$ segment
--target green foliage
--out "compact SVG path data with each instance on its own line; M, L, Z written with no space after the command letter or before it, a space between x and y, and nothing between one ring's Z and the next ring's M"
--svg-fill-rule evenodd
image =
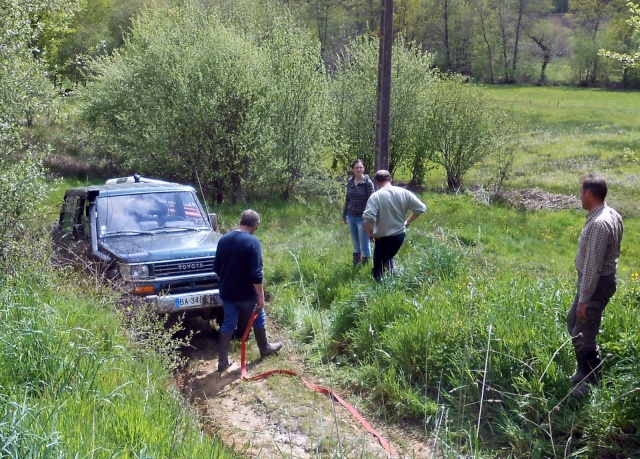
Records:
M28 37L27 42L34 58L41 61L42 65L49 68L55 72L55 62L59 44L67 36L73 32L72 25L73 16L82 9L84 1L80 0L35 0L27 3L13 0L4 3L0 15L12 22L6 30L10 35L16 33L21 34L26 33Z
M513 117L490 104L484 91L476 86L465 84L457 77L445 77L426 92L422 109L418 112L422 117L421 133L417 139L420 162L430 161L445 169L447 180L447 186L451 191L461 188L463 176L474 166L493 153L505 153L510 147L506 140L514 137L517 131L516 122ZM498 174L500 183L508 173L504 166L509 162L503 162L503 167Z
M91 0L83 2L82 8L75 12L71 26L72 30L65 34L53 50L49 60L52 70L55 69L61 85L69 85L65 88L85 82L84 67L85 62L102 55L109 55L124 44L125 37L130 33L133 22L138 15L147 8L152 9L168 8L177 3L172 0L132 0L125 2L121 2L113 0Z
M65 458L70 457L121 458L162 457L188 458L199 457L216 458L233 457L221 445L203 436L196 417L170 388L166 371L158 360L148 353L137 360L128 350L128 344L113 313L113 303L105 294L88 288L74 274L52 272L49 265L40 264L20 271L0 286L0 314L3 324L0 334L0 363L4 370L0 375L0 450L6 458Z
M369 170L374 166L374 153L372 147L375 143L376 95L378 68L378 41L372 39L360 38L350 43L340 55L332 86L334 103L334 111L338 120L337 131L338 142L334 152L333 165L347 172L352 161L357 158L362 159ZM415 161L416 152L413 140L417 134L420 124L419 114L424 110L423 101L419 96L432 84L435 78L432 68L433 56L424 52L418 45L406 43L402 40L396 40L392 55L392 80L389 167L390 172L403 167L418 179L424 170L415 170L420 164Z
M208 18L196 8L180 12L175 10L151 12L138 20L131 38L120 53L111 58L98 59L92 67L96 76L84 95L83 117L92 131L87 133L121 167L147 174L174 178L196 184L198 174L206 193L213 193L218 202L228 196L236 199L242 191L251 164L259 158L260 149L264 146L265 127L263 123L265 83L264 61L250 43L214 18Z
M317 175L315 171L325 155L332 130L327 115L327 82L318 59L317 45L285 14L261 25L262 29L256 31L225 24L221 14L194 3L178 10L149 12L136 22L132 35L119 54L97 60L90 68L96 75L83 94L83 119L88 125L87 138L99 145L111 159L123 169L174 178L191 183L201 182L205 192L219 203L228 198L234 202L253 196L272 196L275 192L286 198L302 183ZM235 17L234 23L247 24Z
M34 2L29 9L14 1L0 9L0 106L0 277L10 275L32 260L38 253L36 235L42 231L42 222L37 213L39 202L47 194L41 160L44 153L41 148L23 144L22 135L24 125L32 126L37 116L52 109L53 86L49 83L43 63L34 58L34 45L48 25L34 23L35 19L48 15L49 8L56 9L56 2Z
M282 16L274 18L274 22L266 32L262 48L270 64L269 79L268 112L266 116L273 141L270 151L253 164L251 194L266 197L277 193L286 200L303 180L317 176L318 165L323 163L331 144L332 119L329 115L328 94L328 80L320 57L319 44L298 26L290 15L286 13Z
M608 51L604 49L600 49L598 53L602 56L621 62L624 68L636 68L640 67L640 53L629 50L624 50L625 52L616 52ZM631 16L626 21L627 23L636 34L640 33L640 6L628 0L627 5Z
M23 7L21 1L12 1L0 8L0 85L3 89L0 93L0 120L2 124L2 137L5 138L7 127L25 123L30 126L34 123L35 117L49 110L52 101L53 89L47 78L46 66L43 61L34 57L42 51L36 44L47 28L46 17L49 13L54 14L53 10L58 11L63 5L63 1L50 1L32 2L30 8ZM4 151L1 157L6 157Z
M621 260L619 289L605 314L600 341L603 352L608 354L603 386L584 404L568 397L575 358L566 332L565 315L574 294L575 276L572 269L578 235L585 219L581 212L530 212L478 203L467 195L425 195L429 213L414 223L397 258L397 274L377 285L368 270L349 267L350 246L347 231L338 234L339 223L327 217L325 207L316 202L307 207L297 205L270 209L261 227L267 282L271 284L273 313L288 327L302 344L301 351L318 372L336 374L348 387L367 399L381 417L420 423L426 429L438 429L441 449L464 456L557 457L587 451L592 457L638 448L637 436L636 389L640 356L637 335L638 275L634 272L637 218L625 218L625 244ZM339 215L338 203L334 205L334 215Z

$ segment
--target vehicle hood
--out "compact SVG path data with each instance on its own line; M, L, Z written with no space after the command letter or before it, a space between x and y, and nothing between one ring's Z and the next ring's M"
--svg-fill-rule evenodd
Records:
M179 232L163 232L152 235L145 234L116 236L100 239L99 244L102 249L120 261L127 263L144 263L161 261L215 256L217 244L222 235L212 231L190 232L177 231Z

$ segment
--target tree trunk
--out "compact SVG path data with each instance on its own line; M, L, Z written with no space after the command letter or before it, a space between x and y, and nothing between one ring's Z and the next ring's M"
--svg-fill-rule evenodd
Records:
M444 26L444 43L445 51L446 65L447 71L452 71L451 57L451 53L449 39L449 0L444 0L444 12L443 16Z
M460 189L461 185L461 180L456 173L452 172L447 172L447 182L449 190L453 191L457 191Z

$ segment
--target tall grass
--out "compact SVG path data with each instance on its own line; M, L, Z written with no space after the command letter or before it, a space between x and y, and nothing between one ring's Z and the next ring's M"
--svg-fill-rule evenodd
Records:
M272 310L299 341L303 353L319 374L336 378L365 400L381 417L421 424L425 430L438 433L438 450L447 455L473 457L562 457L582 455L593 457L638 451L638 415L632 411L639 397L635 389L640 373L637 331L638 282L636 254L638 219L626 219L619 289L605 313L600 340L603 351L613 355L606 360L603 385L582 403L568 397L571 387L568 377L574 370L575 360L565 325L565 315L574 295L573 257L584 214L576 211L534 212L505 207L488 207L463 194L455 196L424 194L431 210L413 225L398 258L397 274L376 285L371 278L370 267L351 267L349 238L346 228L328 218L326 206L289 205L286 212L263 217L258 236L262 239L268 288L273 293ZM326 340L318 332L324 327L328 330ZM334 213L339 216L339 203L334 204Z
M169 376L160 360L151 354L135 358L113 312L113 305L106 295L85 289L73 273L62 276L39 267L38 273L24 272L17 274L0 286L0 316L4 325L0 329L0 456L10 458L181 458L206 457L213 458L234 457L215 440L203 435L197 418L189 407L185 406L170 383Z

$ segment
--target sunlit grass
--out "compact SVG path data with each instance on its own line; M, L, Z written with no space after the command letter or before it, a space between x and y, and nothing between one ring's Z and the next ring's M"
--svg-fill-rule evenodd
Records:
M551 192L577 195L580 177L591 171L600 171L608 177L611 190L609 202L620 209L623 214L640 216L638 203L640 199L640 155L629 155L626 150L640 153L640 92L561 87L526 87L486 86L490 98L502 105L510 106L526 115L526 129L521 138L522 145L516 156L512 178L505 184L508 188L517 189L538 187ZM475 176L471 173L469 178L472 182Z
M332 374L370 403L381 417L424 422L428 430L444 429L441 438L450 454L488 456L493 448L505 448L516 457L531 454L558 458L573 428L583 432L592 426L587 411L566 397L571 388L567 377L573 371L574 359L563 320L574 294L575 272L573 265L577 240L584 221L583 210L533 211L479 203L471 194L453 195L426 193L421 196L429 208L427 214L413 224L398 258L397 275L378 285L372 280L369 267L351 268L349 233L325 205L290 204L282 214L265 212L258 236L263 243L267 284L274 295L271 306L273 313L303 345L298 349L319 375ZM638 320L630 317L626 309L638 277L631 277L638 261L638 219L628 217L621 259L619 292L606 311L601 346L615 351L609 375L623 374L629 384L616 386L618 393L632 384L626 362L640 359L630 331ZM603 410L612 413L606 428L615 436L626 422L613 415L614 405L597 398ZM599 429L575 443L598 452ZM438 424L441 412L447 410L446 425ZM340 203L333 204L333 214L340 215ZM485 361L487 365L487 386L483 385ZM618 408L627 413L627 401ZM480 411L481 400L488 400ZM474 433L479 421L479 436Z
M233 457L219 442L202 435L198 419L171 386L167 370L149 349L141 360L128 351L130 344L114 315L113 304L107 295L74 286L75 275L68 273L63 277L43 270L38 273L22 272L0 287L0 315L4 324L0 333L0 388L0 448L3 457L19 459L56 457L109 458L140 458L165 457L186 458L199 457L214 458Z

